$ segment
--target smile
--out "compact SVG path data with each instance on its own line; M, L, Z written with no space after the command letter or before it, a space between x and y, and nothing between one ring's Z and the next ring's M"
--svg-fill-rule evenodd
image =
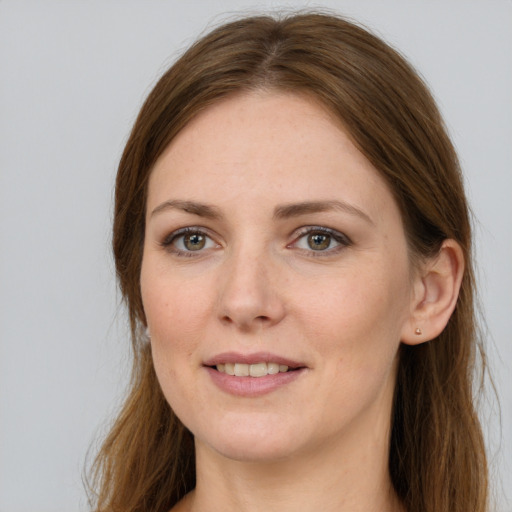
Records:
M269 375L274 375L280 373L285 373L289 371L289 366L273 362L265 363L267 362L260 362L255 364L235 363L231 363L217 364L216 367L217 371L233 376L242 377L263 377Z
M286 388L295 381L307 374L310 369L309 365L304 362L268 352L245 353L235 352L224 352L206 359L202 365L213 382L219 389L228 394L243 397L257 397L277 390L281 388Z

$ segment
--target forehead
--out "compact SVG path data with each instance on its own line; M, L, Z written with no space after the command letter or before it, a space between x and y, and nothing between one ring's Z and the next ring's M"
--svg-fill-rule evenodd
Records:
M356 204L365 205L376 216L383 207L394 207L394 200L384 180L354 144L340 122L331 115L317 102L306 96L279 92L258 91L231 96L213 105L197 116L176 136L155 164L150 180L149 199L151 203L167 200L169 195L185 199L196 199L213 203L227 203L243 194L246 201L255 200L263 207L267 203L331 199L349 200Z

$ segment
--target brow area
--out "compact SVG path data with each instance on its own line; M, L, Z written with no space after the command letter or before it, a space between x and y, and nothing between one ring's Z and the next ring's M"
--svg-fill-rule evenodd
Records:
M370 224L374 225L373 221L367 213L353 205L342 201L334 200L330 200L326 201L312 201L295 203L283 205L276 207L274 211L274 219L285 219L313 213L333 211L339 211L359 217Z
M183 211L197 216L215 220L222 217L220 210L215 206L192 201L180 200L168 200L157 206L151 213L151 217L163 212L175 209Z

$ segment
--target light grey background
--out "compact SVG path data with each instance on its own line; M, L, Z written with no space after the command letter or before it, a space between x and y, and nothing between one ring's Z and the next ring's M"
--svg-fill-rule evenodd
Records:
M70 512L87 509L82 479L85 455L118 403L129 373L127 330L116 287L109 245L113 180L119 156L141 102L163 70L201 31L235 13L259 11L263 8L317 7L314 2L186 1L40 1L0 0L0 512ZM332 0L321 3L366 24L398 48L419 68L436 95L461 157L476 218L477 248L482 299L489 330L489 351L502 408L502 436L499 441L499 418L487 407L486 419L496 490L501 503L496 510L512 511L512 350L510 321L512 314L512 2L507 0L455 1Z

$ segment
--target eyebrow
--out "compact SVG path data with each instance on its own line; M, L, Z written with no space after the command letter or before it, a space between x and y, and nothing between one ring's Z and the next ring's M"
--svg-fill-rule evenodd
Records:
M274 218L279 219L286 219L312 213L335 211L339 211L360 217L360 218L373 225L374 223L372 219L364 211L353 205L339 200L329 200L327 201L315 201L295 203L276 207L274 214Z
M215 206L192 201L176 200L168 200L158 206L152 211L151 216L152 217L156 214L172 209L177 209L202 217L208 218L214 220L220 219L222 215L219 209Z
M360 217L360 218L373 225L373 220L363 211L354 205L338 200L328 200L326 201L307 201L282 205L275 208L273 215L274 219L287 219L313 213L333 211L339 211ZM176 209L202 217L214 220L221 219L223 216L220 209L216 206L193 201L179 200L168 200L156 207L151 213L151 217L159 213L172 209Z

